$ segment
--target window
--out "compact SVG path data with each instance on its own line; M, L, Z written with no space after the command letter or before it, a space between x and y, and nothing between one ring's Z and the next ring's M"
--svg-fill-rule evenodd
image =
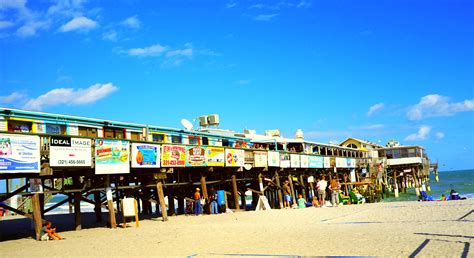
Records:
M97 137L98 135L97 129L95 128L85 127L79 126L78 128L79 132L79 136L88 137Z
M9 120L8 123L8 131L11 132L22 132L27 133L32 132L32 122L20 121Z
M416 157L416 154L415 149L411 148L407 150L408 152L408 157Z
M172 143L182 143L182 137L180 136L171 136Z
M348 144L347 147L355 149L357 149L357 146L355 144L351 143L352 144Z
M229 140L226 139L222 139L222 146L229 146Z
M200 145L200 137L198 136L188 136L190 146L191 145Z
M385 157L385 151L383 150L379 150L378 152L378 156L381 157Z
M165 134L161 134L153 133L152 136L153 141L156 142L161 142L159 143L165 142Z
M209 141L207 137L202 137L202 145L209 145Z
M113 128L109 128L105 127L104 130L104 138L122 139L124 139L124 131L123 129Z
M140 133L138 132L131 132L131 140L139 141L140 139Z
M403 158L407 158L408 156L408 149L401 149L401 157Z
M392 150L388 150L387 149L386 154L387 159L392 159L393 157Z
M393 152L393 158L396 159L401 157L401 154L400 149L394 149Z

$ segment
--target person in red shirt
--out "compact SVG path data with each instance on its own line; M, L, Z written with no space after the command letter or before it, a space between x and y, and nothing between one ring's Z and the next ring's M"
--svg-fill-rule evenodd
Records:
M201 199L200 190L199 188L196 188L196 190L194 194L194 209L195 215L198 215L202 214L201 202L200 199Z

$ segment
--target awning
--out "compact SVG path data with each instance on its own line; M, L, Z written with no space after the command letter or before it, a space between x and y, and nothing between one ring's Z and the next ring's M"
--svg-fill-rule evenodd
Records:
M364 152L368 152L369 151L365 148L361 148L363 147L356 149Z

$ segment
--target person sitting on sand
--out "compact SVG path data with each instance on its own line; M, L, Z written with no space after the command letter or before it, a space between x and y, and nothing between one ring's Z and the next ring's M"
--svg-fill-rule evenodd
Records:
M47 221L45 224L41 229L40 235L41 237L40 241L55 240L63 240L64 238L59 235L56 231L56 227L53 227L51 222Z
M441 201L446 201L446 197L445 194L442 194L440 200Z
M302 196L300 193L298 196L298 208L306 208L306 201Z
M313 196L312 205L313 207L317 208L321 207L319 205L318 198L315 196Z

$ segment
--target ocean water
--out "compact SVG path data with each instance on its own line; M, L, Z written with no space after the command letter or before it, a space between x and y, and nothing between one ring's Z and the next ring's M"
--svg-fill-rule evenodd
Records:
M435 177L433 173L430 176L431 192L428 194L434 197L432 198L439 199L443 193L448 196L452 188L457 191L461 197L474 198L474 171L472 168L471 170L467 170L447 171L439 172L439 177L440 181L438 182L435 181Z

